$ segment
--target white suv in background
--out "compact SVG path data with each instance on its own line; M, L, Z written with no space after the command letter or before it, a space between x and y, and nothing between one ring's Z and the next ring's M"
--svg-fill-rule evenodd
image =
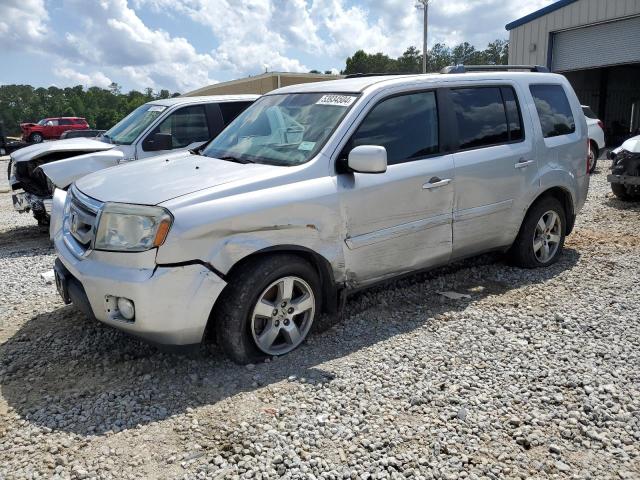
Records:
M55 263L56 283L65 303L72 302L94 319L161 344L188 345L213 337L236 362L252 362L262 357L285 354L302 344L312 326L339 312L347 292L384 280L493 250L509 252L515 264L529 268L549 266L557 260L587 195L589 185L587 127L577 96L564 76L546 73L495 71L480 73L368 76L280 88L261 97L203 149L169 157L165 155L92 174L77 181L67 192L55 190L51 230L58 258Z
M40 225L48 225L53 187L65 189L74 181L87 174L123 163L146 158L155 155L188 150L201 145L218 134L240 113L256 100L259 95L217 95L219 96L178 97L154 100L137 108L110 129L97 138L75 138L41 143L20 149L11 154L9 169L9 183L13 191L13 202L15 210L19 212L31 211Z
M605 146L605 141L604 124L596 115L589 106L582 105L582 109L587 121L589 139L590 141L589 164L589 174L594 172L600 155Z

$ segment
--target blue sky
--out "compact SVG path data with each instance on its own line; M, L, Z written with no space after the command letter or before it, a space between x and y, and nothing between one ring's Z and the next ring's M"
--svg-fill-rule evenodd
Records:
M123 90L151 88L185 92L205 85L269 71L341 70L346 58L359 48L372 53L381 51L393 56L399 55L410 45L421 46L421 13L415 9L415 0L0 0L0 84L21 83L37 86L108 86L113 80L123 86ZM500 0L433 0L430 9L430 45L436 42L455 43L466 40L480 48L496 38L508 38L504 24L553 2L549 0L522 0L515 2Z

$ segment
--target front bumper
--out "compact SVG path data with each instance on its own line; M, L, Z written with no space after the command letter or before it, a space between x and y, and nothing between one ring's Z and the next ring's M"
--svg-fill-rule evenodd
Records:
M640 186L640 176L622 175L611 174L607 176L607 181L610 183L614 183L618 184L629 185Z
M134 261L108 262L109 257L140 255L135 253L91 252L81 259L77 258L66 245L62 231L58 231L53 241L58 254L57 270L62 269L71 285L67 299L72 301L84 313L104 323L155 343L167 345L191 345L202 341L211 311L216 300L226 285L224 281L204 266L199 264L171 267L140 268ZM133 301L136 315L132 321L125 320L114 308L114 297L124 297Z
M12 193L12 198L14 210L21 213L32 211L35 213L40 212L44 212L47 216L51 216L52 204L52 198L43 197L19 190Z

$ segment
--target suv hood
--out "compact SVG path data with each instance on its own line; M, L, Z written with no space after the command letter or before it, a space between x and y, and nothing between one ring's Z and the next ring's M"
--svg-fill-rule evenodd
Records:
M85 176L76 182L77 188L87 195L102 202L115 202L150 205L156 205L172 199L201 190L241 180L249 181L271 176L275 173L287 171L287 167L281 167L257 164L242 164L181 152L181 154L170 156L163 155L122 165Z
M74 138L40 143L22 148L16 151L11 155L14 162L19 162L30 161L54 153L65 152L69 152L71 157L73 153L82 154L112 149L118 146L114 144L111 144L88 138Z

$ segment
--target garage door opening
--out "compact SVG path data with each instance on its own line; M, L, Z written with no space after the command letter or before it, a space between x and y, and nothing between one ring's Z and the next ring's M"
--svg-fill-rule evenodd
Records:
M634 134L640 134L640 70L640 62L636 64L563 72L571 83L583 105L589 105L605 125L606 142L610 146L617 146L630 136Z

